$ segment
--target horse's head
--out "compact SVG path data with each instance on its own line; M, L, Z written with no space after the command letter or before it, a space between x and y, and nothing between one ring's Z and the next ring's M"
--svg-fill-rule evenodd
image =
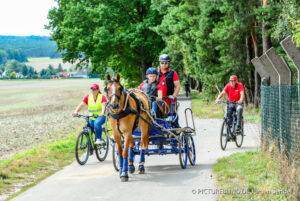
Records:
M115 77L111 78L111 76L109 75L107 75L107 83L105 89L106 94L107 92L108 102L108 106L110 106L113 110L117 110L120 109L120 101L122 97L123 93L123 87L120 82L120 76L119 74Z

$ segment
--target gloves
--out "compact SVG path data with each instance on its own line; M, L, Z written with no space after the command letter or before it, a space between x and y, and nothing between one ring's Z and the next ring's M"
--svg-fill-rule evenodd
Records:
M175 98L175 97L171 95L167 97L169 97L169 99L174 100Z

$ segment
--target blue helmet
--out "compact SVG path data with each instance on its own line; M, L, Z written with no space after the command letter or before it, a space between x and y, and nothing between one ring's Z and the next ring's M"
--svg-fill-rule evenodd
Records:
M147 69L146 74L146 75L150 74L154 74L158 75L158 72L156 68L152 67L151 67Z

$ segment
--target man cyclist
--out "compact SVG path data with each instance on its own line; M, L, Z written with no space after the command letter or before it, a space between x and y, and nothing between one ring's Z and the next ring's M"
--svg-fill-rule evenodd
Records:
M229 119L229 125L231 125L232 121L232 115L235 110L237 113L237 128L236 132L240 132L241 130L241 121L243 110L243 104L245 96L244 91L244 87L242 83L238 81L238 77L235 75L231 75L230 78L229 83L225 86L223 90L218 96L216 100L216 103L220 102L221 99L226 93L228 102L227 107L227 116Z
M90 88L92 92L88 95L84 96L83 100L82 101L76 108L73 114L74 116L78 114L81 109L85 106L89 107L88 108L88 111L90 116L94 115L96 117L90 117L89 122L90 125L92 130L94 131L96 135L96 139L95 144L100 145L104 145L105 143L102 139L102 126L105 122L106 118L104 115L105 105L107 102L107 100L105 96L101 94L99 85L97 84L92 84Z
M158 106L156 102L157 92L157 83L158 85L157 78L158 72L156 68L152 67L151 67L147 69L146 74L147 79L142 82L139 86L138 89L142 90L143 91L150 97L151 103L151 112L153 116L156 116L158 112Z

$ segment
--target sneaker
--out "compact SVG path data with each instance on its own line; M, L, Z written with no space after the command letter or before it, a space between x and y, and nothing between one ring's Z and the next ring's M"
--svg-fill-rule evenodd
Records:
M99 145L104 146L106 144L103 140L99 139L96 139L95 144L95 145Z

